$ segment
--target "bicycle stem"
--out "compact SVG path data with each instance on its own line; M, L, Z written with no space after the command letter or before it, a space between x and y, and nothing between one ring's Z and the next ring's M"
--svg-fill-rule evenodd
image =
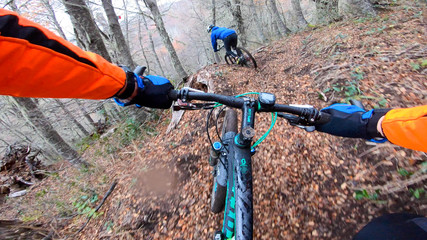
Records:
M247 99L244 103L242 109L242 121L240 134L236 137L236 145L243 148L250 147L251 144L254 136L255 136L254 124L255 120L255 111L256 107L255 107L257 102L249 99Z

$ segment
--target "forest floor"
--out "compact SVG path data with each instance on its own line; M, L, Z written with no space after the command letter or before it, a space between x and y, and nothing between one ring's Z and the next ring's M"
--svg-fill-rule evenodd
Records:
M6 200L0 207L2 218L39 222L61 238L76 232L86 221L89 212L93 210L115 179L119 183L96 215L79 235L73 235L72 239L210 239L213 233L221 228L222 214L213 214L210 210L210 194L212 186L211 168L208 163L209 146L205 130L207 111L190 111L185 113L177 128L166 134L166 130L170 121L170 111L165 111L157 118L144 125L144 134L117 152L119 132L97 142L86 150L85 157L94 167L79 171L64 163L56 165L57 171L37 185L24 197ZM345 139L316 132L310 133L292 126L279 118L274 128L253 157L254 227L254 239L349 239L370 220L385 213L406 212L427 215L426 153L409 150L388 143L376 144L357 139ZM221 64L207 66L194 76L211 80L215 85L215 92L234 95L246 92L258 91L274 93L278 103L310 104L319 108L353 98L362 100L366 108L407 107L427 104L427 40L425 10L414 2L398 5L374 18L354 19L294 34L257 50L254 55L259 65L259 70ZM270 114L258 114L256 120L256 140L270 127ZM215 132L211 121L211 135Z

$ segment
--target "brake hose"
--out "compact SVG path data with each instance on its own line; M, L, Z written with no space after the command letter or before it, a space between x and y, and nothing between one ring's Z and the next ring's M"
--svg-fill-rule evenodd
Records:
M256 141L254 145L251 146L251 150L253 149L263 141L268 135L270 133L276 122L277 116L277 112L273 112L271 113L272 115L272 121L270 127L267 131L261 138Z

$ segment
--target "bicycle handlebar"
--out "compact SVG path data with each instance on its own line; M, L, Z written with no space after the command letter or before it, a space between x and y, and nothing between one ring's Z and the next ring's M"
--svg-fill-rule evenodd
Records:
M238 108L242 108L244 103L244 100L240 98L236 98L236 97L217 94L200 92L190 92L185 90L187 89L183 89L181 90L171 90L169 94L169 98L174 101L178 99L187 100L195 100L210 101L214 101L231 107Z
M229 96L217 94L200 92L191 92L187 89L183 89L179 90L171 90L169 93L169 98L174 101L180 99L186 101L191 100L214 101L231 107L238 108L242 108L245 102L245 100L241 98L237 98L233 96ZM274 104L273 106L266 108L260 108L256 110L259 112L284 112L289 113L303 117L312 125L317 124L323 124L329 122L331 117L330 114L322 112L316 109L312 108L305 108L286 105L280 104Z

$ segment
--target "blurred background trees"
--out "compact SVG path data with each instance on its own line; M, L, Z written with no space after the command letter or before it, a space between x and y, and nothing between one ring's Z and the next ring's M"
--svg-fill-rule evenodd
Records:
M239 36L239 44L253 51L260 47L294 32L303 30L310 26L332 23L345 17L372 16L376 14L375 7L379 1L361 0L247 0L111 0L42 0L38 1L16 0L0 0L0 6L18 13L42 25L85 50L95 52L113 63L131 66L143 65L148 66L148 73L167 77L176 84L181 83L183 78L203 67L220 60L213 54L209 34L205 31L209 24L235 29ZM43 150L40 154L47 164L62 158L80 164L82 160L77 155L82 153L81 143L102 133L109 126L131 119L142 124L147 116L147 111L131 107L125 108L119 107L110 100L97 101L68 99L14 99L10 97L0 97L0 156L8 146L18 142L27 144ZM158 111L148 110L149 114L159 114Z

